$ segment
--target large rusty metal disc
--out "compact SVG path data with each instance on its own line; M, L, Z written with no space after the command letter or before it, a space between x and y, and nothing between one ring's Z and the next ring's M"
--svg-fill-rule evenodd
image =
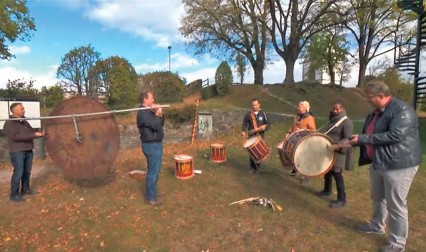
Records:
M63 172L68 178L87 181L96 180L102 180L110 175L112 164L115 159L120 147L120 137L118 127L114 117L110 112L106 114L82 116L74 116L79 136L77 136L74 122L72 117L50 119L46 121L46 146L48 154L53 161ZM105 105L93 99L85 97L76 97L62 101L52 112L50 116L73 115L104 112L108 111Z

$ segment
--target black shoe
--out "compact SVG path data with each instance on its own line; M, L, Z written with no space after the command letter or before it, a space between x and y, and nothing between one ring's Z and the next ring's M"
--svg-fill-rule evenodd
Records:
M317 191L317 196L322 197L328 197L332 195L332 193L331 192L323 191L325 190L318 192Z
M19 195L11 195L10 198L11 201L16 202L20 202L24 201L23 197Z
M293 169L292 171L291 169L290 176L296 176L297 172L297 171Z
M257 173L257 169L250 168L249 171L249 173L253 175Z
M25 190L27 191L22 191L21 194L21 196L30 195L34 195L38 194L38 192L30 190Z
M346 202L341 200L337 200L335 201L331 201L330 203L330 207L333 208L340 208L345 206L346 204Z

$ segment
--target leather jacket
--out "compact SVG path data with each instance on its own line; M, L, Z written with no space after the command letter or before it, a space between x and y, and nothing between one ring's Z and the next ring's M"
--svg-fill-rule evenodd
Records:
M373 118L374 113L370 113L367 117L362 132L363 134L358 135L358 142L361 146L360 151L359 166L372 163L373 170L391 170L405 168L409 168L420 164L422 157L418 127L418 120L415 110L408 104L396 98L392 97L392 99L384 109L380 111L374 129L374 134L370 135L365 134L367 126ZM374 144L374 156L372 160L367 156L366 151L365 144Z

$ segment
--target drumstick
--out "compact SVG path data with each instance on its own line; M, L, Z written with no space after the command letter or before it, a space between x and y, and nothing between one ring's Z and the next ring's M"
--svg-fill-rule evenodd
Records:
M274 204L275 204L276 208L280 211L281 211L284 209L276 203L276 202L271 199L270 198L270 202Z
M249 198L238 201L233 202L228 205L239 204L246 202L255 200L259 198L260 197L253 197Z

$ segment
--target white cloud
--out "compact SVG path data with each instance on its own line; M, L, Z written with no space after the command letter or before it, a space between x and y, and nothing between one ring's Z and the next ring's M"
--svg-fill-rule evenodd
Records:
M6 66L0 68L0 88L6 88L7 81L9 80L13 81L19 79L28 82L31 80L35 80L34 87L35 88L40 90L42 86L51 86L57 83L58 81L56 78L56 70L57 66L51 66L51 70L50 70L45 73L40 74L36 73L36 74L13 67Z
M31 50L29 46L19 46L21 47L11 45L10 47L9 45L10 52L15 55L23 54L27 54L31 52Z
M155 41L157 47L167 47L173 40L180 39L180 34L178 30L180 23L180 15L184 11L181 2L177 0L159 1L144 1L142 5L140 1L127 1L111 0L109 1L100 1L96 2L96 6L91 6L86 9L86 15L89 19L94 20L102 24L107 29L117 29L124 32L143 37L146 40Z

